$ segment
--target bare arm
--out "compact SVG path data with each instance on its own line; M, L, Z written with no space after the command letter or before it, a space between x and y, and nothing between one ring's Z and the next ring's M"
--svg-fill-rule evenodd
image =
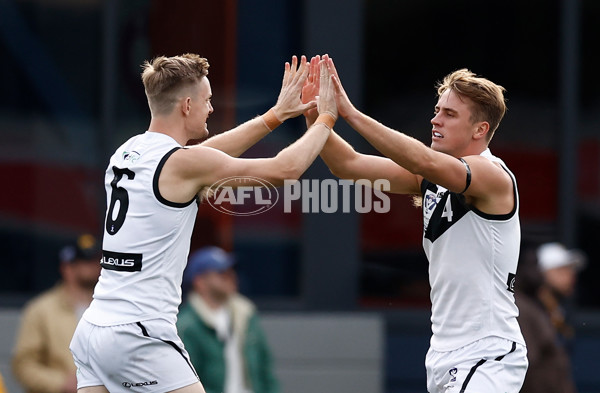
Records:
M230 130L212 137L206 140L199 145L214 148L234 157L238 157L268 134L270 131L266 126L261 116L249 120Z
M411 173L421 176L454 192L462 192L466 186L466 169L464 164L453 156L433 150L417 140L404 134L389 128L369 117L357 111L347 117L346 121L384 155ZM464 193L477 208L488 213L497 214L507 213L511 210L514 203L512 181L508 174L498 165L485 158L478 155L462 157L468 163L471 173L471 184Z
M340 115L374 147L391 160L411 173L427 179L454 192L462 192L466 185L466 169L464 164L453 156L433 150L417 140L382 124L357 110L351 103L340 82L333 62L329 59L330 66L334 75L334 82L336 93L336 100ZM471 184L464 194L477 208L488 213L497 214L505 213L511 210L514 204L512 179L498 164L478 155L463 157L471 169Z
M394 193L409 194L418 194L420 191L419 187L421 179L387 158L371 155L362 154L355 151L353 147L336 133L332 131L320 155L333 174L340 178L351 180L366 179L372 182L379 179L388 179L390 183L390 191ZM309 75L302 90L302 100L307 102L313 99L318 94L320 77L320 56L316 56L311 59ZM306 121L309 126L315 121L317 114L313 109L304 113ZM325 62L329 58L324 55Z
M276 186L281 186L286 179L297 180L318 155L325 143L337 118L337 110L333 93L333 83L327 83L320 87L320 96L318 104L319 116L316 121L301 138L280 152L274 158L246 159L232 157L218 150L201 145L177 151L167 160L159 179L159 188L163 196L172 202L182 202L189 201L202 187L209 186L220 180L231 177L239 177L250 176L269 181ZM251 185L247 181L244 185Z
M333 174L340 178L352 180L366 179L372 182L381 179L387 179L390 183L390 192L401 194L420 194L420 189L421 177L411 173L388 158L364 154L356 152L353 147L337 134L333 131L327 141L320 155L323 160Z
M324 124L317 124L309 129L301 138L278 153L275 157L247 159L232 157L218 150L201 146L181 150L173 154L166 163L159 181L159 186L164 197L174 202L189 201L202 187L209 186L220 180L232 177L253 177L268 181L275 186L282 186L286 179L294 180L299 178L314 160L325 143L330 131ZM244 185L257 185L248 180Z
M292 56L292 64L286 62L285 67L281 90L276 105L263 115L250 120L228 131L210 138L203 142L201 146L211 147L222 151L233 157L238 157L273 130L267 124L276 125L290 118L295 117L307 110L316 106L316 101L312 100L308 102L304 103L300 100L300 95L302 87L308 75L308 64L305 56L302 55L299 66L297 56ZM275 123L268 121L270 117Z

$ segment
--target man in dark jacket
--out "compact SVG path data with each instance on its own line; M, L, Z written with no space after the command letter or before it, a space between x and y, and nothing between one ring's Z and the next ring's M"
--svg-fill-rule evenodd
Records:
M232 256L218 247L206 247L191 254L184 276L184 286L189 288L188 296L179 313L177 324L179 334L207 393L278 393L278 382L273 373L271 356L264 333L259 324L256 308L251 301L238 293L236 274L232 267L234 262Z
M520 311L518 319L522 333L526 342L529 365L521 393L576 393L576 389L571 372L570 360L566 349L559 339L559 334L552 322L551 318L540 297L545 280L537 257L535 247L525 245L522 250L518 268L515 292L515 299Z

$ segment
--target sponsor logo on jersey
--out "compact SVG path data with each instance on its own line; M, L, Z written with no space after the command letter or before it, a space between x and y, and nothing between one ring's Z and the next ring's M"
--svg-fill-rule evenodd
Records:
M139 387L155 385L158 385L158 381L154 380L153 381L137 382L138 383L130 382L122 382L122 386L126 388Z
M100 264L103 268L110 270L120 271L131 272L141 271L142 267L142 254L127 253L115 252L103 250L103 255Z

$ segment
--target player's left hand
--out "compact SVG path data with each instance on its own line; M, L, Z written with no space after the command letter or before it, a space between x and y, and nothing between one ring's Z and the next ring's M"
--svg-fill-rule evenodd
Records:
M312 99L305 102L301 101L301 95L302 89L309 75L309 66L305 55L301 56L300 64L298 64L298 58L293 55L291 65L286 61L282 87L277 102L273 108L273 110L278 119L282 122L290 118L295 117L303 113L312 108L316 107L316 100Z

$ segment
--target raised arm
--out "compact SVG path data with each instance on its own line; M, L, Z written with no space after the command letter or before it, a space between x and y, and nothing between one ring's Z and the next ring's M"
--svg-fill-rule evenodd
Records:
M420 189L421 177L411 173L388 158L378 156L359 153L346 141L333 130L320 154L321 157L334 176L344 179L353 180L366 179L373 183L377 180L382 179L387 179L390 183L390 192L400 194L420 194Z
M420 191L419 187L421 179L398 165L391 160L387 158L359 153L339 135L332 131L320 155L323 160L333 174L340 178L351 180L366 179L372 182L381 179L388 179L390 183L390 192L404 194L418 194ZM309 75L302 90L302 101L309 102L318 94L320 77L319 55L311 58ZM304 113L306 121L309 126L314 122L318 113L312 109ZM328 60L329 56L323 55L324 61ZM335 71L330 67L330 72Z
M463 192L467 184L467 172L465 164L457 158L445 153L436 151L417 140L382 124L361 112L353 106L344 90L332 60L328 60L333 77L339 114L374 147L391 160L411 173L440 185L454 192ZM494 214L504 213L511 210L514 203L513 196L513 185L510 176L498 165L485 158L474 153L463 158L468 165L471 176L470 185L464 193L480 210Z
M303 136L271 158L245 159L232 157L216 149L201 145L179 150L168 159L159 178L159 188L162 196L173 202L182 202L189 201L202 187L209 186L222 179L233 177L254 177L268 181L276 186L282 186L286 179L294 180L299 178L316 158L326 141L337 118L337 109L335 103L333 85L329 77L327 82L320 87L318 106L319 115L314 124L307 130ZM245 182L244 185L253 185L252 182ZM322 74L328 75L325 70Z
M264 114L248 121L226 132L212 137L201 143L202 146L211 147L220 150L233 157L238 157L287 119L295 117L312 108L316 107L316 101L312 100L305 103L300 100L301 89L308 75L309 68L304 54L299 63L296 56L292 56L292 63L286 62L281 90L275 105Z

